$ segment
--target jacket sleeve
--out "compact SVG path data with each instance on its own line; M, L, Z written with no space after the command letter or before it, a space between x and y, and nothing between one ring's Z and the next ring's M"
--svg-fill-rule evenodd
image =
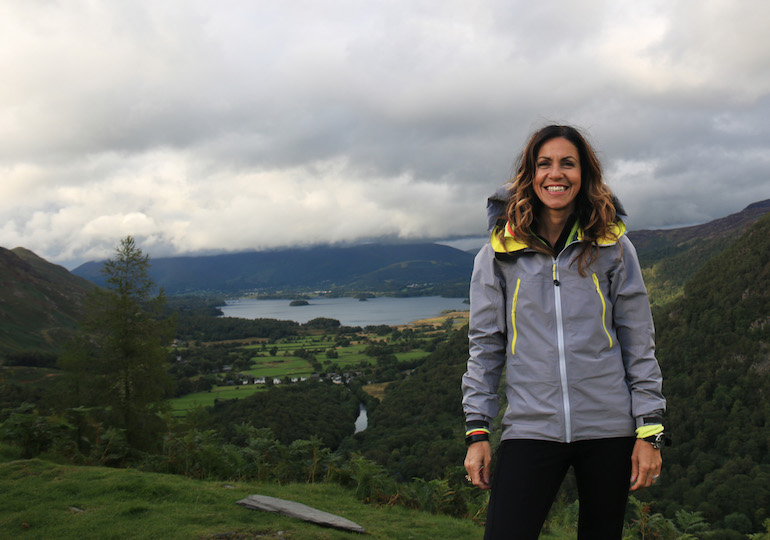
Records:
M469 355L467 370L462 379L463 405L466 421L481 420L489 423L497 415L499 408L497 393L499 382L505 361L506 333L506 323L505 308L506 304L504 280L497 272L494 253L491 247L488 243L475 258L470 290Z
M648 298L635 248L624 235L620 240L622 248L622 256L614 266L610 276L610 299L613 304L614 324L623 359L627 383L631 392L632 412L638 427L644 424L644 417L661 417L666 407L666 402L662 392L662 374L655 355L654 326Z

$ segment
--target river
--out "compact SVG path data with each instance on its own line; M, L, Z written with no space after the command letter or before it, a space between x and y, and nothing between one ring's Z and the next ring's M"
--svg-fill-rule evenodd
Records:
M360 301L354 298L332 298L320 297L309 300L309 306L290 306L290 299L274 300L262 300L246 298L227 301L226 305L220 307L225 317L236 317L249 319L268 318L283 320L291 320L301 323L320 317L324 317L339 320L343 326L392 325L406 324L413 321L438 316L445 310L466 311L470 308L461 298L427 297L411 297L405 298L381 297Z
M354 433L358 433L363 431L367 429L368 425L368 414L366 409L363 403L359 403L359 415L355 422L355 429Z

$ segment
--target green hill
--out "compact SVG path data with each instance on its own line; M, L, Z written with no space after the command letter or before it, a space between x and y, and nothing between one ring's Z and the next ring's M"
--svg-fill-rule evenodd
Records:
M770 307L770 214L759 220L721 253L707 262L685 285L683 297L655 311L658 353L664 375L664 390L669 402L668 424L675 439L675 445L665 453L665 479L659 489L670 512L685 505L700 511L712 522L727 519L751 524L756 531L770 514L770 440L767 435L770 422Z
M76 327L82 315L84 303L94 285L86 280L73 275L64 268L47 262L28 250L21 248L9 250L0 247L0 336L0 356L39 353L57 353Z
M326 528L275 514L245 509L235 502L254 493L296 501L350 519L366 529L366 538L393 539L480 538L484 529L470 521L394 506L378 506L361 503L353 491L334 484L290 484L201 481L180 476L101 467L65 466L35 459L0 463L0 536L4 538L79 540L86 538L115 539L250 539L255 538L305 540L362 538L361 534Z
M754 223L770 211L770 199L751 204L740 212L703 224L689 227L663 230L642 230L629 232L628 236L633 242L638 253L652 305L661 305L681 295L685 283L711 258L719 254Z

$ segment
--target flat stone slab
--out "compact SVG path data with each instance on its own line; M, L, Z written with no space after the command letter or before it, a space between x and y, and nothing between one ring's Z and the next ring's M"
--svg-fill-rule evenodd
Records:
M251 495L246 498L238 501L236 503L250 509L267 511L306 521L320 525L360 533L364 533L365 529L359 525L345 518L316 509L300 503L262 495Z

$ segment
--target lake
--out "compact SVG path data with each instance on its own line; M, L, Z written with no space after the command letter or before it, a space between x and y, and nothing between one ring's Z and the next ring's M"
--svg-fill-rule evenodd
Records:
M226 317L236 317L249 319L268 318L283 320L292 320L303 324L317 317L324 317L339 320L342 325L348 326L387 325L391 326L408 323L413 321L438 316L445 310L466 311L470 308L461 298L423 297L396 298L392 297L381 297L360 301L354 298L330 298L322 297L309 300L309 306L289 306L289 299L273 300L261 300L249 298L230 300L220 308Z

